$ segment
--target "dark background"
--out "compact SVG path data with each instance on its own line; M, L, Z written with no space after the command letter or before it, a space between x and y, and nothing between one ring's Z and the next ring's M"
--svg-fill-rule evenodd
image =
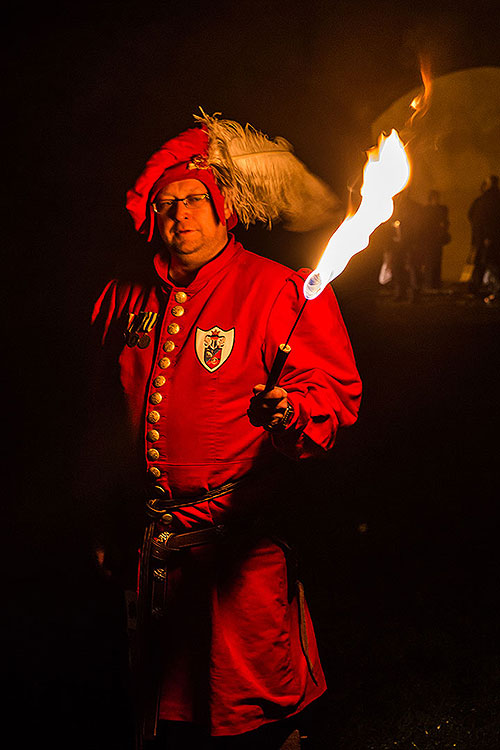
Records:
M7 680L17 720L18 747L44 735L55 741L69 726L71 744L97 748L126 747L119 594L94 571L88 545L89 512L73 494L81 423L86 411L86 341L91 304L110 275L146 251L123 208L124 196L150 154L167 138L190 126L198 106L291 140L298 156L345 200L347 185L358 175L371 140L370 124L395 100L420 83L419 54L429 55L435 76L469 67L500 65L497 3L299 2L275 4L258 1L233 3L88 3L80 7L58 4L7 7L4 30L5 116L9 127L4 140L5 178L3 349L7 379L5 392L7 549ZM344 434L328 461L297 469L296 526L302 537L304 576L332 694L322 709L324 748L456 747L477 750L496 747L498 704L498 538L498 310L470 303L458 292L413 307L392 305L376 288L379 255L369 249L355 259L335 284L365 387L359 423ZM246 237L245 246L296 267L310 265L325 242L323 234L291 235L278 227L271 233L254 228Z

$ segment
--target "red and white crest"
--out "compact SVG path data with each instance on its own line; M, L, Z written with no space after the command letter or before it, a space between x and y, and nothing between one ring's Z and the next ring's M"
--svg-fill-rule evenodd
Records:
M234 328L226 331L215 325L207 331L197 327L196 334L195 345L197 357L200 362L207 371L213 372L219 368L228 358L233 348L235 332Z

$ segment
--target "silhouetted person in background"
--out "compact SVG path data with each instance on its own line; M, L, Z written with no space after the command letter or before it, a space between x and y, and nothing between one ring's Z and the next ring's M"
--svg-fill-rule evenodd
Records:
M479 198L473 203L469 212L469 218L473 227L473 235L478 248L476 256L475 268L471 282L471 292L481 295L488 291L485 301L490 303L497 299L500 288L500 192L497 175L490 175L489 186Z
M490 303L497 299L500 288L500 191L498 183L499 179L497 175L491 175L490 180L490 185L479 200L475 211L480 233L481 233L484 259L485 273L484 281L485 289L488 293L484 301Z
M390 224L391 230L388 240L386 258L392 273L394 296L395 301L403 301L416 302L420 288L419 269L421 264L420 233L422 206L403 193L395 197L395 208Z
M428 203L422 207L421 249L422 253L422 277L424 289L438 290L441 286L441 270L443 246L449 243L451 238L449 232L449 216L448 207L440 203L440 195L438 191L430 190L428 197Z
M482 287L485 270L485 256L483 242L482 227L479 218L480 213L479 208L481 199L488 187L488 183L486 180L481 183L480 193L471 204L468 211L468 216L471 226L471 249L470 262L474 264L474 268L471 279L469 283L469 292L478 296Z

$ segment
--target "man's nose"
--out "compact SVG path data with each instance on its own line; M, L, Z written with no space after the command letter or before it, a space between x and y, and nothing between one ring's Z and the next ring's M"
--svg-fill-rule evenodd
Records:
M171 211L171 215L175 220L179 220L185 217L189 212L189 210L182 200L177 200L173 205Z

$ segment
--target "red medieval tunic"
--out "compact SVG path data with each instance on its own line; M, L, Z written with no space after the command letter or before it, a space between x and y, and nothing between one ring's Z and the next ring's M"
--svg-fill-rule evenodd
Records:
M156 277L152 284L111 281L96 304L93 319L105 346L114 347L118 358L117 372L127 408L128 429L142 447L144 479L173 498L195 498L230 481L250 475L256 478L230 494L173 512L175 528L180 531L235 520L263 518L276 506L279 492L272 486L273 466L280 454L296 459L322 455L332 447L338 427L352 424L357 416L361 387L348 336L331 288L307 304L291 341L292 350L279 381L294 408L294 418L283 433L270 433L249 423L247 411L254 384L265 383L279 344L285 340L303 302L302 286L308 272L297 272L247 251L231 235L225 250L203 267L189 286L179 289L168 278L168 264L159 254L154 261ZM264 533L236 538L233 543L207 545L175 553L169 575L169 615L165 627L164 669L159 718L207 725L212 735L236 735L297 713L327 689L306 604L303 608L306 630L301 639L298 595L289 585L285 547L271 535ZM123 334L135 327L139 339L147 333L152 343L127 346Z

